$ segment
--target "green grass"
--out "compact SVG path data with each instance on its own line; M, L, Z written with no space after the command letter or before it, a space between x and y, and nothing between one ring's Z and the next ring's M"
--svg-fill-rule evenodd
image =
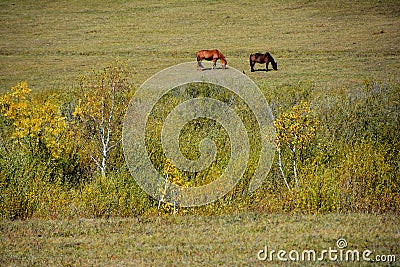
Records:
M0 88L7 89L18 81L25 80L34 88L69 88L80 74L87 73L92 68L104 67L116 57L127 60L134 84L139 85L156 72L177 63L195 60L194 54L197 50L207 48L218 48L224 53L230 66L249 72L248 57L250 53L270 51L279 63L279 71L268 73L260 72L254 73L249 76L261 84L272 86L304 80L314 81L323 87L340 84L349 84L367 79L376 79L380 80L397 78L399 74L400 6L397 1L276 1L261 3L250 1L172 1L165 2L112 1L105 4L101 1L17 1L1 1L0 6Z
M400 221L399 216L389 215L347 214L306 215L289 215L246 213L220 216L208 216L144 217L124 219L114 218L110 219L56 220L0 221L1 236L0 241L0 264L6 266L262 266L266 264L285 266L289 264L278 260L261 262L257 258L258 252L268 245L268 250L296 250L300 252L306 249L311 249L320 252L324 249L337 249L336 242L339 238L345 238L348 244L347 249L363 251L367 249L373 251L372 258L378 255L395 255L399 263ZM371 263L359 262L331 262L326 260L321 262L288 262L293 266L371 266Z

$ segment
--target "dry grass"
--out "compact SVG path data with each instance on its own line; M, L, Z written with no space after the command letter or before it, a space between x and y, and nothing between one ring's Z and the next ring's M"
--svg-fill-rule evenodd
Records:
M251 1L215 1L206 4L196 1L176 1L160 2L116 1L105 4L101 1L65 1L61 2L43 1L1 1L0 6L0 87L4 90L23 79L37 89L53 87L69 88L80 74L88 72L92 68L103 67L116 57L126 60L133 73L132 82L138 86L154 73L174 64L194 60L194 51L205 48L218 48L226 55L229 65L241 70L249 71L248 56L252 52L269 50L278 61L280 71L267 74L261 71L249 75L260 84L277 85L305 80L313 81L323 86L360 82L367 78L380 80L397 78L399 73L400 9L397 1L316 1L276 1L255 4Z
M6 266L220 266L261 266L268 263L273 265L314 266L367 266L372 263L358 262L331 262L327 260L320 262L281 262L276 259L272 262L260 262L257 258L257 253L267 245L270 249L299 250L312 249L318 252L324 249L337 249L336 240L343 237L348 243L347 249L363 251L367 249L373 251L372 258L378 255L396 255L398 263L400 238L399 217L392 215L343 214L311 215L290 215L246 213L220 216L195 217L191 216L134 218L128 219L66 220L44 221L34 219L27 221L1 221L0 254L0 264Z

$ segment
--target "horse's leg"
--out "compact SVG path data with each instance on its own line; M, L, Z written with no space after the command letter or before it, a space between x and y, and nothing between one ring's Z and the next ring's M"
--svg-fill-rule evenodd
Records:
M203 67L201 63L201 60L197 60L198 65L197 68L199 70L201 70Z
M256 71L254 69L255 62L251 61L250 62L251 72L252 72Z
M212 63L213 61L212 69L215 69L216 65L217 58L213 58Z
M268 60L266 63L266 70L268 73L268 68L269 62Z

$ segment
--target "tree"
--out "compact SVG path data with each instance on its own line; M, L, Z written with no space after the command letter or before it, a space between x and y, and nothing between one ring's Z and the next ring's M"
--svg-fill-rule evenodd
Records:
M93 72L92 76L84 77L80 77L80 85L78 95L78 103L73 114L81 122L83 134L88 152L90 157L101 171L101 175L104 177L109 166L110 152L119 145L121 144L122 134L122 120L130 99L130 86L126 80L127 73L123 66L117 60L115 63L105 68L99 73Z
M297 160L299 152L307 146L315 135L318 123L317 119L312 112L311 108L307 102L301 101L300 103L294 106L287 112L280 113L274 123L276 130L276 135L278 155L278 164L286 186L290 191L290 187L285 175L282 160L282 149L287 148L290 152L294 179L296 189L298 186L298 175Z
M63 154L68 152L71 147L68 141L71 136L70 127L69 123L61 113L59 106L59 101L55 95L47 95L45 98L38 95L32 95L31 91L26 82L20 82L9 91L0 97L0 110L3 117L8 121L11 126L10 134L12 139L21 146L22 149L29 153L31 157L35 156L39 153L48 153L52 159L57 159Z

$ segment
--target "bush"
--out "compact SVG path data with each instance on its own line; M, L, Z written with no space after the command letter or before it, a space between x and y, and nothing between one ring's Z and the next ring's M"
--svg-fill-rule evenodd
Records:
M248 196L248 185L257 163L260 138L254 116L241 99L225 90L215 90L203 84L188 89L188 96L177 96L178 91L171 90L155 107L147 126L146 140L151 160L160 173L168 172L168 161L163 152L160 137L160 126L168 113L187 97L211 97L225 102L236 110L244 123L250 137L250 158L244 175L234 189L221 199L204 207L180 209L180 213L216 214L249 208L264 212L302 212L311 213L357 211L366 212L398 212L400 208L400 141L397 136L400 131L400 82L382 83L366 81L363 86L354 88L334 88L329 91L320 91L311 83L300 83L293 85L282 85L268 92L267 96L276 115L277 137L282 148L281 159L277 156L266 181L260 189ZM158 211L158 201L149 197L137 184L126 168L120 143L122 114L131 94L122 68L114 66L85 79L80 89L84 94L67 94L48 92L33 95L26 83L20 83L0 97L0 217L11 219L73 217L91 217L134 216L140 214L172 213L171 204L163 204ZM229 161L230 143L225 129L212 120L201 118L185 125L181 133L182 153L193 159L199 158L198 143L206 137L214 140L217 147L217 160L206 170L196 173L191 173L173 169L170 181L182 186L199 186L209 183L218 177ZM123 88L119 97L121 106L115 107L119 114L111 128L110 151L106 156L106 165L97 164L102 157L99 153L104 136L97 133L108 131L98 118L102 107L112 107L113 101L100 105L92 97L105 100L109 88L104 88L106 95L97 95L90 93L106 80L115 77ZM281 174L286 174L286 183ZM96 107L95 115L90 113Z
M302 160L298 161L299 177L299 187L293 191L285 189L285 184L279 168L279 156L276 164L270 173L268 181L260 192L255 197L255 208L271 211L327 212L334 211L387 212L395 212L399 210L400 188L400 180L399 155L400 143L398 136L400 129L400 86L399 82L391 83L379 83L366 81L364 86L350 89L340 88L327 92L315 92L316 97L311 103L320 123L316 135L301 155ZM291 93L281 101L290 101L294 107L310 96L306 95L301 96ZM293 155L281 153L287 162L293 159ZM299 88L299 95L309 90ZM289 110L286 103L277 105ZM291 122L287 121L284 126L290 129ZM282 167L290 169L290 162ZM280 111L276 109L279 115L288 111ZM261 200L264 196L269 200Z

